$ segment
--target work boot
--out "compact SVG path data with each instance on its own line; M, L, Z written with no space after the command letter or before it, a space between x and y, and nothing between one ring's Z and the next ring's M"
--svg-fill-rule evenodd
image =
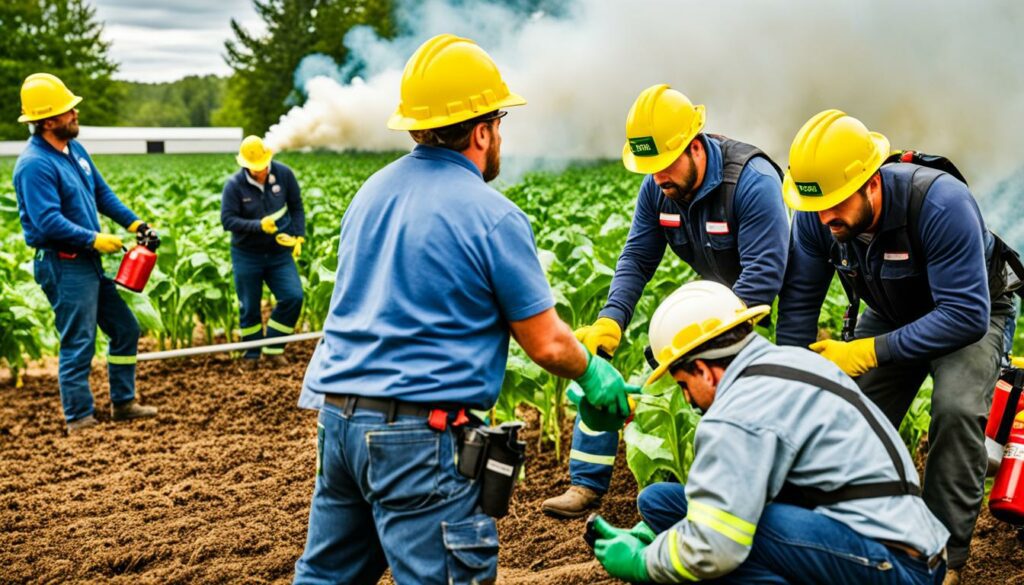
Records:
M258 369L259 363L259 358L244 358L239 361L239 365L242 371L254 371Z
M286 357L282 354L277 355L264 355L263 359L272 367L279 367L287 365L288 362Z
M76 434L81 431L90 427L98 425L98 420L92 415L88 415L88 416L68 422L67 425L67 434L69 435Z
M960 569L948 569L943 582L943 585L959 585L961 581L960 578Z
M577 518L586 515L590 509L595 508L599 505L602 496L593 490L584 486L572 485L562 495L545 500L542 504L542 511L549 515L565 518Z
M128 402L120 404L113 404L111 408L113 421L126 421L141 418L155 417L158 411L157 407L141 405L134 399Z

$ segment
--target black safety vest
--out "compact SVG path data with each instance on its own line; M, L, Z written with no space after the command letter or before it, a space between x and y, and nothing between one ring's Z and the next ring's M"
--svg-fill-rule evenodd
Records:
M702 278L732 287L741 273L737 236L738 226L733 207L736 185L745 166L756 157L761 157L769 162L781 178L782 172L778 165L763 151L754 146L719 135L705 134L718 141L722 153L723 169L723 181L698 204L706 206L706 211L695 206L689 208L663 196L659 207L659 216L673 215L681 218L679 227L661 225L666 239L674 253L694 269Z

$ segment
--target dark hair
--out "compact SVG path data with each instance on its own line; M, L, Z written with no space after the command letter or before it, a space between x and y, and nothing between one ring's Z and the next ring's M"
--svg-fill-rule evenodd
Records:
M493 111L458 123L443 127L423 130L411 130L410 135L417 144L446 148L459 152L466 150L469 146L472 132L478 123L488 123L503 116L503 111Z
M709 340L690 351L686 355L694 355L705 351L729 346L739 342L750 334L753 330L753 326L749 321L738 325L718 336ZM694 362L688 360L687 356L683 356L668 367L670 372L681 369L689 374L693 374L697 371ZM735 355L721 358L703 360L707 365L725 368L734 360Z

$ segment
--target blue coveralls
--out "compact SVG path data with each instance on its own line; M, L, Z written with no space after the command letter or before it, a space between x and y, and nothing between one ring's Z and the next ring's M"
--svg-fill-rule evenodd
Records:
M34 263L35 280L41 286L54 310L60 341L58 378L65 419L69 422L93 415L94 404L89 385L89 376L95 348L97 324L110 339L107 359L111 402L117 406L135 398L135 369L139 326L134 316L118 293L114 281L105 275L99 254L92 246L100 230L99 212L126 228L139 218L121 202L106 183L84 148L75 140L70 140L66 153L57 150L39 136L32 136L16 163L13 178L21 222L27 244L37 250Z
M459 152L421 145L369 178L354 197L342 220L339 250L339 272L321 342L310 363L304 383L310 390L331 396L319 411L318 469L305 550L296 564L295 583L375 583L389 565L396 583L426 585L482 582L496 577L498 544L496 524L478 505L480 485L456 471L454 451L458 443L451 426L440 432L428 426L424 415L400 415L390 423L384 413L354 403L350 412L335 405L334 396L382 399L446 410L491 408L498 398L506 366L510 322L532 317L553 307L553 298L538 259L528 218L513 203L485 184L478 168Z
M276 222L278 233L305 237L305 218L299 185L291 169L282 163L273 161L265 184L261 185L243 168L231 178L225 187L222 196L221 221L225 230L231 232L231 253L236 291L240 305L240 324L243 342L264 339L261 306L263 284L267 283L277 302L267 322L266 339L293 334L302 307L303 292L292 250L277 243L275 237L262 231L260 220L286 207L287 211ZM266 355L280 355L284 353L284 344L262 347L262 353ZM247 350L244 357L248 359L259 359L261 351L257 348Z
M907 162L882 166L882 209L878 229L870 243L855 239L848 243L848 254L841 257L828 227L820 223L817 213L801 212L794 214L791 245L785 283L780 295L776 336L779 344L806 346L815 340L820 309L836 269L842 271L856 286L867 307L857 323L854 338L875 338L878 367L855 379L863 392L877 404L895 426L899 425L924 379L931 373L934 381L928 455L923 498L951 533L948 548L950 568L960 568L966 562L970 540L983 496L986 455L983 430L1004 347L1003 334L1013 306L1006 294L990 298L987 265L994 243L967 185L943 173L928 188L917 224L921 255L903 235L911 230L909 214L911 176L923 168Z
M737 233L731 233L712 217L713 206L723 179L723 156L717 137L699 135L707 150L707 170L701 187L689 205L676 205L678 227L668 227L662 208L664 196L651 174L646 177L641 186L629 236L617 263L607 302L600 315L615 320L624 332L632 318L634 309L647 283L653 276L668 246L700 274L702 278L722 282L722 278L691 252L690 240L697 239L701 248L737 249L739 258L738 277L734 282L724 282L748 305L771 304L782 285L787 255L788 216L781 194L781 182L775 168L763 157L753 158L743 169L736 185L733 207L736 218ZM618 444L618 434L589 430L577 415L574 429L569 467L571 483L587 487L602 494L609 489Z

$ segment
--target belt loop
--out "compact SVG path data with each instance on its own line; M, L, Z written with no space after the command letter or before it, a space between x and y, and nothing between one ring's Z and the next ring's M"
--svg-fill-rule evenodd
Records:
M389 401L386 423L389 424L393 423L396 419L398 407L398 401L396 400Z
M350 395L345 397L345 402L343 412L345 419L351 418L354 411L356 405L357 397Z

